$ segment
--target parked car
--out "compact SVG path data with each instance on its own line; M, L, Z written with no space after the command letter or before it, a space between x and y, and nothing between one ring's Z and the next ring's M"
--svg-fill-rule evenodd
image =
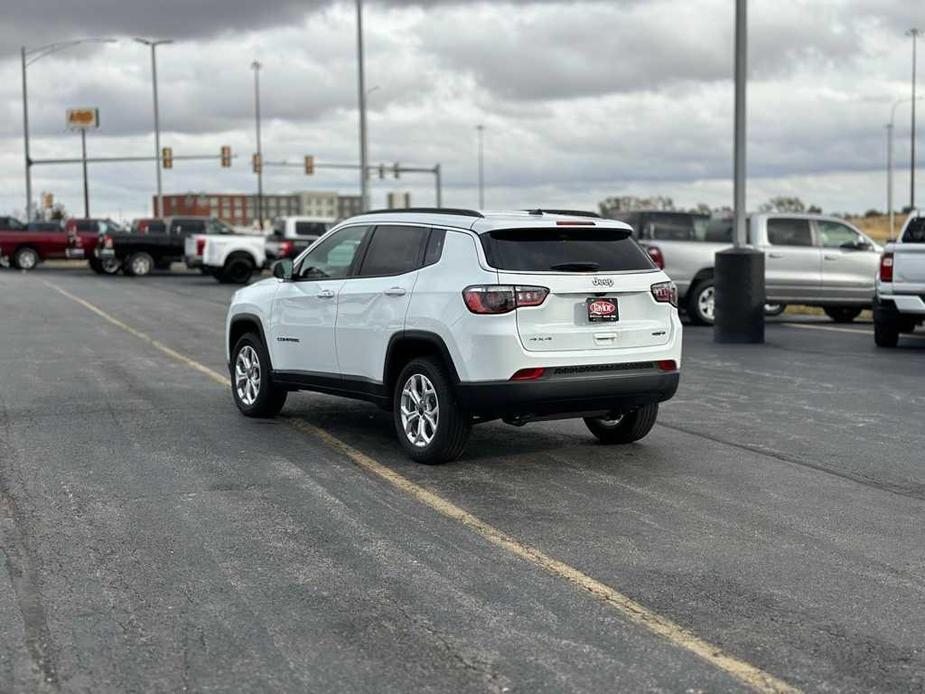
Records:
M92 234L83 233L73 226L67 227L57 223L48 228L40 228L34 224L26 225L11 217L7 222L7 228L0 229L0 255L8 257L11 265L22 270L33 270L40 262L51 259L83 259L88 248L92 249L96 242Z
M874 334L876 345L883 347L897 347L900 334L912 332L925 321L925 210L915 210L909 215L899 236L899 240L886 245L881 256L874 307Z
M120 269L128 276L145 276L155 269L168 269L173 262L184 260L186 238L204 231L216 234L232 234L231 228L219 219L207 217L169 217L163 220L136 220L138 229L144 229L139 233L124 232L104 235L98 248L97 256L102 264L117 273Z
M202 269L221 283L246 284L255 272L261 271L267 263L266 252L266 237L262 235L235 234L221 235L210 234L188 237L186 244L187 250L194 244L196 252L201 256Z
M167 224L165 220L156 218L140 218L132 221L131 227L131 231L138 234L162 234L167 233Z
M184 239L184 261L189 269L200 269L203 273L207 273L208 269L203 267L202 258L202 251L205 245L205 236L214 234L227 235L237 233L235 229L217 218L200 217L175 218L177 230L182 231Z
M294 258L334 226L336 220L324 218L300 216L291 216L274 219L272 231L266 240L266 255L269 262L285 258Z
M583 418L591 433L606 444L628 443L643 438L655 423L659 403L675 395L680 373L681 333L675 286L634 240L627 225L615 221L535 211L494 213L442 209L386 211L354 217L337 226L295 260L277 263L273 277L236 292L227 313L225 350L232 378L232 398L243 415L261 417L278 414L291 390L312 390L371 401L392 412L398 439L410 458L427 464L451 460L462 452L472 424L499 418L514 425L550 418Z
M760 213L748 217L748 242L765 253L767 309L770 313L779 312L788 304L819 306L836 322L851 322L863 309L872 307L875 279L881 248L861 231L843 220L825 215L805 214ZM693 324L712 324L714 320L714 259L717 252L730 247L732 243L732 220L708 220L702 215L655 211L634 213L638 217L621 216L634 226L635 235L678 286L681 302Z

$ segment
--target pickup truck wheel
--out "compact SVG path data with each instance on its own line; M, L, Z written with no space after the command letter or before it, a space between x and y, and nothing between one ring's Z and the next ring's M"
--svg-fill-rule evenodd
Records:
M123 265L122 261L116 258L106 258L100 261L99 260L102 273L108 275L115 275L122 269Z
M828 306L830 307L824 307L824 311L835 323L849 323L859 316L862 310L861 308L850 307Z
M227 260L218 277L220 282L234 284L246 284L250 279L254 271L254 264L250 259L242 256L233 256Z
M772 317L780 315L786 310L787 306L786 304L765 304L764 311L765 316Z
M434 357L412 359L403 369L396 380L393 395L393 416L395 429L401 446L410 458L424 464L439 464L455 460L463 451L471 429L470 422L457 404L455 394L445 367Z
M658 404L654 403L614 417L584 418L584 422L593 435L603 444L625 444L634 442L646 436L655 424L658 412Z
M97 274L102 274L103 271L101 263L99 259L94 257L90 257L88 261L88 265L93 272Z
M125 263L123 270L126 275L131 276L144 276L150 273L154 266L154 262L151 255L142 251L131 254Z
M715 318L715 296L714 281L711 277L700 281L688 292L687 313L692 324L699 325L713 325Z
M898 344L899 339L900 327L895 319L891 317L882 315L880 311L875 310L874 317L874 337L875 343L878 347L895 348Z
M13 256L13 266L21 270L28 271L35 269L39 261L39 255L32 247L24 247L18 249Z
M265 418L276 416L285 404L288 392L273 383L269 357L266 349L259 337L252 333L247 333L238 340L232 353L232 379L231 388L234 401L241 413L248 417Z

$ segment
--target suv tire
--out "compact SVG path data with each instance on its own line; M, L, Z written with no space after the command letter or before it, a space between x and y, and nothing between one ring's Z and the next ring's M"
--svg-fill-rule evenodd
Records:
M270 360L265 346L255 333L247 333L240 338L233 349L231 357L231 388L234 401L241 413L248 417L267 418L276 416L281 410L287 399L288 391L274 384L272 380Z
M715 302L714 279L710 277L697 282L688 293L687 308L688 318L693 325L713 325L715 318L714 308Z
M584 422L593 435L603 444L624 444L631 443L643 438L650 432L656 421L658 412L658 403L653 403L624 414L618 418L610 419L602 417L590 418L584 418Z
M12 259L13 267L26 271L31 271L38 265L39 259L38 253L32 247L22 247L15 252Z
M395 383L393 395L393 420L399 442L409 457L418 462L426 464L439 464L455 460L463 451L471 429L469 420L457 404L456 396L445 367L438 359L427 357L413 359L401 371Z
M218 275L218 278L221 283L234 284L246 284L250 279L254 271L254 264L250 258L240 255L233 255L228 259Z
M824 312L836 323L849 323L859 316L863 309L852 307L829 306L823 308Z

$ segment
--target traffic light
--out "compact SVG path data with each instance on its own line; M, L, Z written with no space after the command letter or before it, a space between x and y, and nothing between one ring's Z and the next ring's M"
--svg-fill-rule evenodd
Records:
M305 164L305 175L312 175L314 172L314 157L311 155L306 155L304 159Z
M229 146L221 146L221 166L226 168L231 166L231 158L232 160L231 147Z
M162 147L162 167L165 169L171 169L173 161L172 148L170 147Z
M252 156L252 165L254 173L260 173L262 169L262 159L260 154L256 153Z
M393 165L393 172L395 180L400 178L400 163L396 162Z

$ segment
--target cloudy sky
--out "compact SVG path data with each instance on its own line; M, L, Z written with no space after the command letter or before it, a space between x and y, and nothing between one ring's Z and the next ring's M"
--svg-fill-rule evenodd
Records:
M477 124L485 124L487 207L564 206L593 207L607 195L669 195L680 205L725 205L731 202L733 0L644 0L505 2L367 0L365 10L367 74L371 160L444 167L445 205L476 206ZM255 190L248 159L254 148L253 59L261 60L265 159L298 161L309 152L320 162L358 161L355 14L354 3L293 0L0 0L0 114L0 213L23 211L24 201L19 47L88 36L117 37L118 43L61 51L28 67L33 157L79 157L79 137L64 128L65 109L74 106L99 106L102 127L87 138L91 157L153 152L150 56L132 36L175 39L158 52L162 139L177 154L217 153L223 143L240 155L232 169L221 169L216 162L179 162L163 175L165 192ZM885 208L885 127L893 100L910 96L911 40L902 35L911 25L925 29L925 3L917 0L754 0L750 1L749 204L753 207L774 194L796 195L831 212ZM150 213L154 164L90 165L91 213L125 218ZM308 178L298 169L266 171L266 191L325 190L357 192L356 175L327 171ZM82 210L79 166L34 167L33 190L53 192L75 214ZM909 104L896 109L897 205L909 202ZM416 204L433 204L432 177L373 180L373 204L382 205L388 190L411 190Z

